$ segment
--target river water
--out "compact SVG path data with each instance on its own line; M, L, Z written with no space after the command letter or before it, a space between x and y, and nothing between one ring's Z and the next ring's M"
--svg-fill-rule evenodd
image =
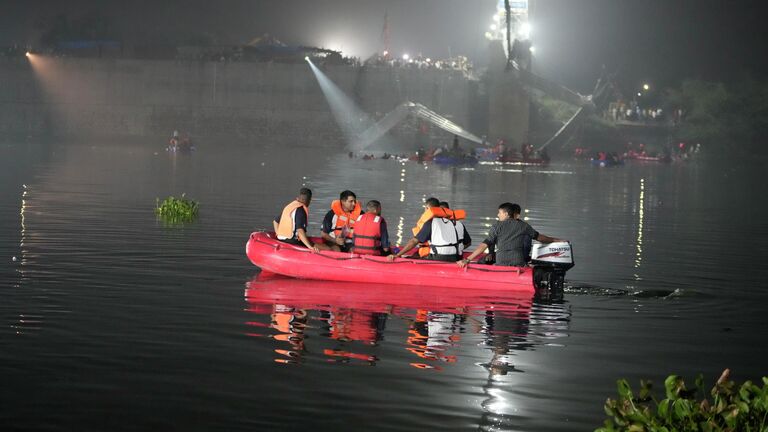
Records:
M10 143L0 147L0 428L31 430L368 430L590 430L602 425L604 399L614 396L616 379L661 381L672 372L691 379L702 372L710 383L727 367L738 381L767 375L766 267L761 249L768 232L765 201L755 192L764 182L759 164L739 167L716 161L598 168L578 162L554 163L546 168L485 165L470 168L445 168L386 160L350 160L340 150L316 145L309 143L204 143L192 154L169 154L153 143ZM303 184L315 190L309 229L316 234L329 203L345 188L353 189L361 200L380 199L391 237L404 242L426 196L436 196L468 211L467 227L478 244L495 218L497 204L507 201L520 203L534 229L573 241L576 265L567 275L567 291L562 301L541 301L507 293L257 279L258 271L243 254L249 232L266 227ZM171 227L155 220L155 199L184 193L202 204L197 222Z

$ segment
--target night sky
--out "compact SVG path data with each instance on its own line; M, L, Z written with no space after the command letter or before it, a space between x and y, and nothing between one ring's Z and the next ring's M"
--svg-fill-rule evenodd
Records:
M72 19L90 12L99 14L109 21L118 39L131 43L179 43L196 34L207 33L222 44L241 44L266 32L289 44L313 45L342 50L346 55L365 57L382 48L381 35L385 13L389 16L392 51L398 55L405 52L439 58L462 53L482 66L486 58L486 42L483 36L491 21L497 0L227 0L216 2L205 0L122 1L100 0L0 0L0 45L34 42L47 22L62 12ZM537 72L582 92L589 92L603 65L610 71L619 70L619 81L626 85L650 81L657 87L675 85L685 77L728 81L742 78L747 72L760 78L768 73L768 60L763 43L768 40L768 30L763 18L764 6L759 1L689 0L533 0L532 37L536 52L535 65Z

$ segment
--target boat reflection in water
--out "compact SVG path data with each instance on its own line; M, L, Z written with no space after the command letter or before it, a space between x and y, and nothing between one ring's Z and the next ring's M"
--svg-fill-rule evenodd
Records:
M326 281L303 280L262 274L246 284L245 297L250 311L260 315L263 321L249 321L250 326L271 329L265 333L249 332L253 336L269 337L284 344L274 350L280 355L276 361L283 363L297 363L302 361L306 351L305 340L309 329L325 338L311 352L322 352L327 361L348 362L355 361L373 365L378 361L376 348L382 339L388 320L397 319L399 327L406 326L405 349L415 355L410 366L426 369L440 369L442 364L456 362L456 355L450 353L460 342L461 334L469 330L474 333L525 339L534 295L496 290L474 290L421 286L363 284ZM506 324L511 324L516 330L496 330L500 316ZM494 362L499 363L498 354L494 354ZM263 322L268 315L270 323Z
M315 361L353 365L373 366L383 359L407 369L414 368L446 374L448 380L461 376L472 376L476 385L481 427L512 426L521 419L519 410L526 410L525 404L516 393L526 380L515 363L521 351L534 351L545 346L557 346L555 339L566 337L571 317L562 298L506 291L395 285L384 285L295 279L261 274L246 284L245 297L249 310L259 317L246 323L252 328L263 328L262 332L249 331L249 335L277 340L275 361L284 364L298 364Z

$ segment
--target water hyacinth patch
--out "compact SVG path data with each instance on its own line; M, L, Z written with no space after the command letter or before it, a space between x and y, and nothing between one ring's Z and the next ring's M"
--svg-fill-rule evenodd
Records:
M198 214L199 203L193 200L187 199L184 194L179 198L171 196L165 199L162 203L157 198L155 212L159 219L167 223L174 224L181 224L186 222L190 222L195 220Z
M617 382L619 398L615 400L609 398L604 407L609 419L595 432L629 431L669 432L676 431L701 431L705 432L738 431L768 432L768 377L762 377L762 388L748 380L739 386L729 379L730 370L726 369L709 393L711 398L698 399L697 395L703 392L703 378L700 374L695 382L695 388L688 389L683 379L675 375L670 375L665 381L665 398L659 402L652 396L652 384L648 381L641 381L639 393L635 395L627 381L623 379Z

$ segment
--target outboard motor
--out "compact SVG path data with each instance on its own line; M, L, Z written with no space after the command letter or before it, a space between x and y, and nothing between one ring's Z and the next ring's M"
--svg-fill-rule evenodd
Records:
M556 242L545 244L534 241L531 253L531 263L534 267L534 284L537 290L546 290L552 293L562 293L564 282L564 278L566 271L573 267L574 263L571 242Z

